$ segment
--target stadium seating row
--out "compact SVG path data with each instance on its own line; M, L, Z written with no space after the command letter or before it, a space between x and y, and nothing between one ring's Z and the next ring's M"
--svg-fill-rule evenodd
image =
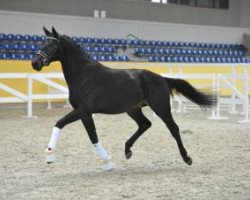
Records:
M250 63L250 59L246 57L246 49L243 45L235 44L223 44L180 42L163 41L141 40L120 39L100 38L94 38L72 37L72 38L80 47L82 51L88 53L94 61L130 61L126 54L122 56L117 54L117 48L121 47L125 50L128 47L133 49L134 53L140 57L142 57L150 62L184 62L223 63ZM45 38L45 36L29 35L0 34L0 59L31 60L34 56L35 52L41 48L41 43Z
M169 55L169 54L176 55L204 55L225 56L244 56L245 52L240 51L226 50L220 50L212 49L208 50L200 49L186 49L174 48L170 49L170 48L165 49L161 48L144 48L134 47L134 52L139 55L160 55L164 54ZM4 44L0 44L0 50L8 52L11 51L36 51L40 49L40 45L32 44L11 44L8 43ZM88 53L105 53L110 54L115 53L115 47L111 46L84 46L83 45L82 50Z
M148 59L151 62L178 62L197 63L250 63L250 58L242 57L202 57L184 56L170 56L172 57L164 56L149 56Z
M149 62L176 62L197 63L250 63L250 58L242 57L203 57L183 56L149 56L148 59ZM95 61L129 61L128 57L126 56L111 55L99 54L92 54L90 57ZM7 54L0 54L0 59L5 59L24 60L31 60L34 56L34 54L21 54L9 53Z
M148 46L169 47L179 47L198 48L202 48L223 49L245 50L245 49L244 45L238 44L234 44L212 43L208 43L188 42L166 41L144 40L119 39L117 38L113 39L109 38L94 38L86 37L88 38L82 37L72 37L72 38L75 42L85 44L100 45L107 44L121 46L131 45L134 46ZM5 34L1 33L0 36L0 41L14 41L35 42L40 42L44 40L46 36L30 35L24 35L16 34L18 35L10 34Z
M32 44L16 44L6 43L4 44L0 44L0 50L5 51L35 51L40 49L40 45Z
M23 52L30 51L36 51L40 49L41 47L41 45L33 44L28 44L22 43L24 44L19 44L3 43L5 44L0 44L0 51L7 52L11 52L18 53L18 51L25 51ZM115 47L111 46L81 46L81 48L82 50L87 52L88 53L114 53L115 51Z
M0 41L23 41L27 42L32 41L32 42L41 41L45 40L45 36L31 35L26 35L16 34L18 35L10 34L5 34L1 33L0 36Z
M127 56L109 55L101 54L94 55L96 54L94 54L89 57L94 61L129 61L128 57ZM25 54L7 53L3 53L5 54L0 54L0 59L4 59L19 60L29 60L33 59L34 55L35 54Z
M167 49L161 48L145 48L135 47L134 50L136 54L141 55L163 54L182 55L203 55L226 56L244 56L245 54L245 52L237 50L227 50L229 49L224 50L210 49L209 50L203 49L190 49L172 48L165 48Z

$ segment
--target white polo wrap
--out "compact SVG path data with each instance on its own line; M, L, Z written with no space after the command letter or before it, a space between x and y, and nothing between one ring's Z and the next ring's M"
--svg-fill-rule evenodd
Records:
M108 159L108 155L106 151L103 147L101 143L99 141L98 143L94 144L94 146L98 154L102 160L107 160Z
M52 134L49 142L48 147L54 150L55 148L56 150L58 140L61 134L61 129L60 129L56 127L54 127L52 131Z

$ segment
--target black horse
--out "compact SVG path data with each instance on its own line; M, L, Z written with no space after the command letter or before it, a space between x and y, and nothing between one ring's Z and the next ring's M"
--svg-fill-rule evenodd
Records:
M93 113L118 114L126 112L138 125L138 130L125 142L125 155L128 160L132 155L131 148L137 139L151 126L151 122L146 118L142 112L142 107L149 106L164 122L177 142L181 155L185 163L191 165L192 161L184 147L181 139L179 129L173 118L171 113L170 96L173 92L180 93L193 102L202 107L207 108L213 106L216 101L213 94L201 92L193 87L186 81L181 79L165 78L148 70L128 69L112 69L105 66L100 63L92 61L88 54L82 52L79 46L67 36L63 35L59 35L53 26L51 33L45 27L44 30L47 38L43 44L41 51L37 52L37 56L32 60L32 65L35 70L41 71L43 66L47 66L54 61L60 61L67 85L69 89L69 101L74 110L56 122L55 127L60 130L66 125L81 119L90 139L93 144L98 144L98 138L92 116ZM49 150L53 149L49 145Z

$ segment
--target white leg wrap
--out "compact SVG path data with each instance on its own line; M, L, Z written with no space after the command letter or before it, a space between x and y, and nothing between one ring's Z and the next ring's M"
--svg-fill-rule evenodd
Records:
M49 147L45 150L46 156L46 162L48 163L52 163L56 161L55 148L56 150L58 140L60 136L61 132L61 129L60 129L56 127L54 127L52 133L48 146Z
M48 146L50 148L54 150L57 146L57 142L61 134L61 129L60 129L56 127L54 127L52 133Z
M114 167L109 156L108 155L106 151L101 144L102 143L97 142L99 143L94 144L94 146L98 154L103 161L104 163L103 169L106 171L109 171L113 169Z
M45 148L46 157L46 161L48 164L52 163L56 161L56 156L54 151L47 148L46 150Z
M94 144L94 146L98 154L102 160L107 160L108 159L108 155L106 151L103 147L101 143L97 142L99 143Z

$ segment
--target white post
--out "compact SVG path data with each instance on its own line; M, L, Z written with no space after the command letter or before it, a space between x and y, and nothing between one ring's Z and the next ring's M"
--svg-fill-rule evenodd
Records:
M232 90L231 100L230 113L231 114L237 114L236 107L236 95L234 91ZM237 76L236 72L235 65L232 65L232 84L236 87L237 87L237 83L236 79L237 81Z
M216 108L216 113L217 117L220 117L220 83L219 76L220 75L216 74L216 87L218 88L218 92L216 94L217 103Z
M208 118L210 119L217 120L219 120L227 119L227 117L222 117L220 114L220 97L219 99L220 93L220 80L219 78L220 74L215 74L214 78L213 79L213 85L215 85L215 90L217 91L216 94L217 103L216 108L214 111L213 109L212 116Z
M187 113L187 102L185 98L182 102L182 109L184 113ZM183 66L180 65L179 67L180 73L180 77L183 78Z
M48 110L52 109L51 102L51 100L49 98L47 101L47 108ZM48 93L50 93L51 88L48 84Z
M33 82L32 75L28 75L28 98L27 105L28 103L27 108L27 117L32 117L32 100L33 86Z
M47 108L48 110L52 109L51 102L50 98L49 100L48 98L47 104Z
M178 99L177 98L178 106L177 113L181 113L182 111L183 103L182 99L177 97ZM178 73L180 78L183 78L183 70L181 66L179 64L178 67L179 72Z
M243 67L244 76L243 81L243 85L244 91L243 89L243 94L246 98L245 104L243 104L243 108L245 111L245 119L243 120L239 120L238 123L250 123L249 114L249 105L250 107L249 100L249 87L248 82L249 84L249 78L247 70L247 66L245 64Z
M247 80L247 70L246 72L245 67L243 64L242 82L242 93L244 97L246 93L246 91L248 86L245 84ZM240 113L241 115L245 115L246 114L246 110L247 108L246 103L242 103L242 111ZM247 95L246 97L248 97Z
M218 88L216 88L216 74L214 74L213 78L212 82L213 81L212 83L213 87L213 91L216 91L216 99L218 97L217 92L218 94ZM213 107L212 112L210 117L207 118L210 119L214 119L216 115L216 111Z
M175 112L175 109L173 107L173 101L175 97L173 96L174 97L170 96L170 102L171 108L171 112ZM169 68L169 74L172 75L173 74L172 67L171 65ZM155 112L154 115L155 116L156 116Z

